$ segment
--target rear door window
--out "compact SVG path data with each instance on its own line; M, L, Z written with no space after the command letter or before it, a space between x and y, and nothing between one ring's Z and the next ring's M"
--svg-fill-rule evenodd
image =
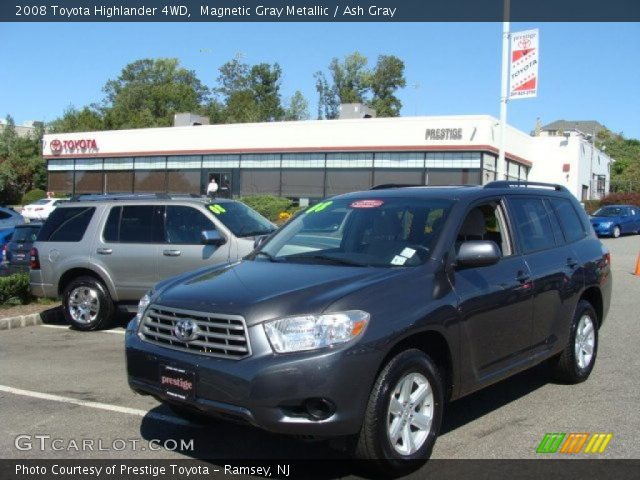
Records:
M564 235L568 243L572 243L585 237L586 233L582 222L571 201L563 198L550 198L549 201L556 215L564 233Z
M95 207L73 207L55 209L49 216L47 220L42 227L38 236L38 241L65 242L77 242L81 241L95 211Z
M159 219L164 210L164 206L152 205L134 205L130 206L125 206L113 207L110 212L104 229L103 236L105 242L116 243L159 243L163 242L163 237L162 226Z
M513 222L520 244L523 253L527 253L551 248L555 246L555 239L548 212L541 198L525 197L512 197L508 199L512 210Z
M215 230L215 225L210 219L197 209L186 206L174 206L170 205L166 207L165 224L165 233L167 242L173 244L202 244L201 235L204 230Z

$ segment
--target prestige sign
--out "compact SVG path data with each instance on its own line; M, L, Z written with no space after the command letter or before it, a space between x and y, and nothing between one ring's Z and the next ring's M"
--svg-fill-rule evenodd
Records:
M537 93L538 79L539 55L539 38L538 29L534 29L525 31L513 33L511 37L510 87L509 99L516 99L536 97Z
M92 138L87 139L65 140L54 139L50 141L49 145L53 154L82 152L83 153L98 150L96 139Z
M462 128L438 128L436 129L426 129L425 140L462 140Z

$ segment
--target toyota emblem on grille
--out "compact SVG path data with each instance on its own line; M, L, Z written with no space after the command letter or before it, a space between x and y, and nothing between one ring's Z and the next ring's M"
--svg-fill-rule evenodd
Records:
M178 321L175 325L173 331L174 336L179 340L185 342L189 342L196 339L199 333L199 329L197 325L193 320L189 319L184 319Z

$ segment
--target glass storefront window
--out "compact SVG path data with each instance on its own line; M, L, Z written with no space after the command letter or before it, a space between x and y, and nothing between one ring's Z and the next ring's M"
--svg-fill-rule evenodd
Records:
M167 191L170 193L174 193L201 194L201 170L186 170L184 171L173 171L167 172Z
M371 170L357 170L341 169L329 170L328 168L326 175L326 195L329 196L361 190L366 190L372 187L372 174Z
M131 193L133 184L133 171L105 171L105 193Z
M103 172L83 171L75 171L75 194L103 194Z
M48 190L56 193L60 193L70 195L73 191L73 171L66 171L64 172L49 172L48 177Z
M166 171L151 171L137 170L135 172L134 193L157 193L166 191L166 187L165 183L166 179Z
M323 197L324 187L324 169L282 169L282 196L289 197L304 197L319 198Z
M280 171L275 169L270 170L254 169L241 169L241 195L247 195L268 194L279 195L280 191Z
M449 185L480 185L482 180L480 170L462 169L433 169L427 171L427 185L438 185L442 186Z
M423 170L413 169L376 169L374 172L374 179L373 184L376 185L390 184L411 185L424 185Z

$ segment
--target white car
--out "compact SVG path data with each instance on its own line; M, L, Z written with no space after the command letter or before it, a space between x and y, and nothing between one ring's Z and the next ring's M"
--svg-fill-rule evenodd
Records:
M23 207L21 213L24 218L30 221L43 221L47 219L50 214L60 202L65 202L69 200L65 198L44 198Z

